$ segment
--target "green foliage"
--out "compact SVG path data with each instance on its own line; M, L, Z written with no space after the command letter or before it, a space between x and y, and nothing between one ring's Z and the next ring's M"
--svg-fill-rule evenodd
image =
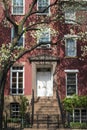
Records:
M27 109L28 103L28 99L25 97L24 96L20 96L20 111L21 117L24 117L25 114Z
M85 107L86 109L87 105L87 96L83 96L73 95L73 96L68 98L67 96L63 101L63 105L65 110L70 112L75 108L81 108Z
M19 52L23 52L24 50L25 49L21 46L15 46L13 50L12 47L13 47L12 43L4 44L4 42L0 48L0 65L1 69L5 66L5 62L6 63L9 61L16 61L17 57L18 59L19 53ZM12 51L11 52L11 50L12 50Z
M10 118L6 121L10 123L11 122L16 123L20 122L20 119L18 118Z
M71 122L70 124L70 128L74 128L77 129L75 128L79 129L83 129L87 128L87 123L74 122Z

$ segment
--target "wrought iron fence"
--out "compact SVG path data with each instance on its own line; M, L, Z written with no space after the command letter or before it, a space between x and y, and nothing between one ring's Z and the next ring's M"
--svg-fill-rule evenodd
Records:
M13 128L17 130L17 129L26 128L34 127L39 128L45 127L46 128L50 128L54 127L52 128L57 128L61 127L61 121L62 123L60 115L55 115L39 114L34 114L33 123L32 125L32 115L30 115L26 114L23 118L15 118L17 119L13 118L15 119L9 118L9 119L7 118L3 120L3 128L8 128L13 129ZM65 122L65 127L68 128L77 129L75 128L82 129L87 129L87 117L86 115L82 116L81 120L80 117L81 116L76 116L74 117L68 114L65 119L66 119ZM63 128L63 125L62 126Z
M27 128L34 127L38 128L42 127L49 128L54 127L58 128L59 126L59 115L54 115L40 114L34 114L33 125L32 122L32 115L30 115L30 116L26 114L25 117L21 118L8 118L10 119L6 118L7 119L4 124L3 127L6 128L10 128L14 129L12 128L16 129Z
M21 118L7 118L7 117L3 119L3 128L12 128L16 129L19 128L17 129L24 128L30 128L31 126L31 115L29 114L25 114L25 116Z
M42 127L49 128L53 127L54 129L54 127L59 128L59 115L55 115L41 114L34 114L34 118L33 127L42 128Z

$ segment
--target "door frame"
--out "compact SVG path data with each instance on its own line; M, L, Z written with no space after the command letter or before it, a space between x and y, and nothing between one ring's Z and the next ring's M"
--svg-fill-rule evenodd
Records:
M37 97L37 87L36 89L37 81L36 76L37 68L46 68L44 67L49 68L51 68L51 74L52 86L53 84L53 77L54 79L53 75L55 71L56 66L56 62L50 62L52 63L48 62L44 64L45 63L39 63L39 64L36 62L32 62L32 88L34 91L34 96ZM53 87L54 89L54 86ZM54 93L53 94L54 96Z

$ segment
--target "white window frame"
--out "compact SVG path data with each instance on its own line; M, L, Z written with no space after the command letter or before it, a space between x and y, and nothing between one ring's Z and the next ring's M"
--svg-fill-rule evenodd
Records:
M10 102L10 117L13 118L19 118L20 116L19 112L20 114L20 107L18 111L15 110L12 105L14 105L15 108L17 108L17 104L19 108L20 106L20 104L16 102L12 102L11 104ZM17 112L19 114L14 116L16 117L12 117L12 113L16 113Z
M76 12L72 9L67 9L69 10L65 10L65 23L70 24L75 24L76 18Z
M50 14L50 7L46 10L48 10L48 13L44 12L42 13L38 13L38 15L46 15ZM38 0L37 1L37 11L39 11L39 7ZM48 0L48 5L47 8L50 4L50 0ZM41 1L43 0L39 0Z
M16 70L18 69L14 70L12 68L11 66L10 73L10 94L13 95L24 95L24 66L12 66L15 67L23 67L23 70ZM23 93L18 93L18 72L22 72L23 74ZM16 87L16 93L12 93L12 73L15 72L17 73L17 77L15 78L17 78Z
M77 75L79 71L77 70L65 70L65 74L66 78L65 76L66 82L66 96L69 97L74 96L72 95L67 95L67 74L70 73L74 74L72 73L76 74L76 93L74 94L78 94L78 82Z
M40 42L40 38L41 39L40 37L37 41L37 43L43 43L42 44L39 48L45 48L43 47L50 48L50 44L49 44L51 40L50 28L48 28L47 31L48 35L47 33L48 37L48 40L46 41L42 41ZM44 34L43 33L44 32L46 31L44 30L43 29L42 35L43 35L45 35L45 32ZM48 44L43 44L45 43L47 43L48 41ZM45 39L45 37L42 38Z
M79 37L77 35L65 35L64 38L65 39L65 55L66 57L76 57L77 56L77 38ZM73 40L75 42L73 43L74 45L73 45L73 48L70 47L70 50L72 50L72 51L68 51L69 48L68 47L69 46L67 42L68 39L70 39ZM74 50L74 55L68 53L71 52ZM68 52L67 52L68 51Z
M14 7L13 1L15 0L12 0L12 15L24 15L25 13L25 0L23 0L23 13L17 13L19 12L15 13L13 11L13 5ZM17 8L17 5L15 5L16 6ZM20 6L18 6L18 7L19 7Z
M82 123L82 113L81 115L82 110L86 110L86 118L87 116L87 109L85 108L75 108L74 110L73 108L72 115L73 116L71 116L73 120L73 122L77 122L75 120L75 110L79 110L80 115L79 116L79 122Z
M11 30L11 42L14 37L14 27L12 27ZM20 46L24 47L25 41L25 37L24 33L21 37L23 38L23 45L17 45L19 48ZM20 37L20 39L21 39L21 38ZM20 41L20 40L19 39L19 41Z

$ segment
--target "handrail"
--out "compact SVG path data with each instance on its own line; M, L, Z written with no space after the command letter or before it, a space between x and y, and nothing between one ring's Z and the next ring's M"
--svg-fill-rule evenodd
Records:
M33 125L34 115L34 90L32 88L32 112L31 121L31 125Z
M36 119L37 128L40 128L40 124L46 124L46 127L49 128L52 126L50 125L54 125L55 127L55 124L58 129L59 127L59 115L54 115L56 114L51 115L45 114L35 114L33 115L37 118Z
M61 116L63 127L65 127L64 118L63 110L62 105L60 101L60 98L58 92L58 87L56 91L57 100L59 105Z

